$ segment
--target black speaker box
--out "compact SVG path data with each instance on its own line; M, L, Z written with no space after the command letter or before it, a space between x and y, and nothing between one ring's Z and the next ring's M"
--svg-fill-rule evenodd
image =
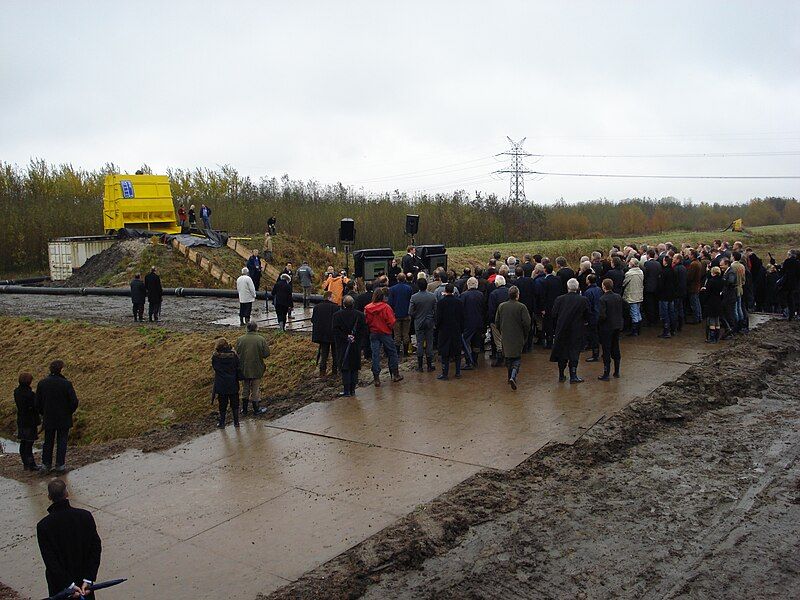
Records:
M354 224L354 220L349 218L341 219L339 233L339 238L342 243L351 243L355 242L355 235L356 233Z

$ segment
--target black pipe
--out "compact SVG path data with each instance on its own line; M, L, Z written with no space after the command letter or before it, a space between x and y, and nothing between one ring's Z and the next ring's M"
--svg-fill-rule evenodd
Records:
M105 288L97 287L77 288L55 287L31 287L19 285L0 285L0 293L14 294L65 295L98 296L111 296L130 297L130 291L127 287L117 288ZM193 297L239 298L237 290L223 289L189 288L166 288L162 290L164 296ZM264 300L272 300L272 292L257 292L257 299ZM315 304L321 302L323 298L320 294L309 295L310 302ZM303 295L299 293L293 293L293 300L297 302L303 302Z
M0 286L11 285L28 285L40 283L47 281L51 281L49 276L38 276L40 277L27 278L11 280L0 280Z

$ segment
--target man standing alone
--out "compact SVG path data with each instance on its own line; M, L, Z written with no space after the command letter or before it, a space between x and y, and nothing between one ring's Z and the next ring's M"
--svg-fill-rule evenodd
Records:
M40 550L45 566L49 595L53 596L68 588L74 591L74 597L93 597L89 589L96 579L100 564L102 547L93 517L90 512L70 506L66 485L61 479L53 479L48 485L48 497L52 503L48 510L48 515L37 524L37 537Z
M297 271L297 276L303 292L303 306L307 309L310 305L310 296L313 283L313 271L305 259Z
M253 321L247 324L247 333L237 339L236 344L236 352L239 357L239 368L242 379L242 414L246 415L248 411L248 402L252 402L254 415L263 414L267 409L259 407L260 399L260 384L265 371L265 365L264 361L270 354L266 339L257 333L257 323Z
M52 467L54 443L57 443L55 471L61 473L67 471L65 463L69 431L73 424L72 415L77 410L79 402L72 383L61 374L65 363L60 360L54 360L50 365L50 375L38 383L36 393L36 406L39 413L43 416L44 442L42 452L42 460L43 472L49 471Z
M148 311L149 321L159 321L163 294L163 290L161 281L155 266L151 266L150 272L145 276L144 281L145 290L147 295L148 303Z
M254 249L251 256L246 263L248 269L249 275L253 282L255 290L258 291L262 274L262 267L258 249Z
M508 371L508 382L513 390L517 389L517 377L521 364L521 355L531 329L531 318L527 307L519 301L519 289L515 286L511 286L508 293L509 299L498 307L495 323L502 336L505 364Z

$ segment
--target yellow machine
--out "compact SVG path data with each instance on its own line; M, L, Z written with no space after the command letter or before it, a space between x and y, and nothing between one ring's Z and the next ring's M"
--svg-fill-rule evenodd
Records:
M144 229L173 234L180 233L181 229L176 222L176 215L171 193L169 178L164 175L116 175L106 175L104 188L103 211L104 230L108 234L112 234L123 228Z
M744 232L743 227L743 220L740 218L736 219L723 230L722 231L724 232L730 229L733 232Z

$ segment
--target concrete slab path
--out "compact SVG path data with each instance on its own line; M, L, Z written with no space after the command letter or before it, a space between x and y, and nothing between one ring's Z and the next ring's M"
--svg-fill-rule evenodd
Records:
M101 578L128 577L130 582L103 593L103 598L209 598L233 594L242 599L277 589L356 544L484 468L510 469L551 441L572 443L596 422L679 375L713 348L703 342L702 326L691 326L671 341L657 339L655 329L646 329L644 337L623 339L622 379L597 382L602 363L582 364L579 370L587 382L576 386L557 382L555 365L548 362L549 353L539 348L524 357L518 391L512 392L506 382L506 369L483 366L458 380L436 381L433 374L407 374L402 383L358 389L358 397L315 403L273 422L246 420L240 430L228 427L164 452L145 454L133 451L73 471L66 476L74 504L93 510L104 545ZM0 478L0 580L31 597L43 597L46 588L35 536L35 523L46 513L45 481L31 485Z

